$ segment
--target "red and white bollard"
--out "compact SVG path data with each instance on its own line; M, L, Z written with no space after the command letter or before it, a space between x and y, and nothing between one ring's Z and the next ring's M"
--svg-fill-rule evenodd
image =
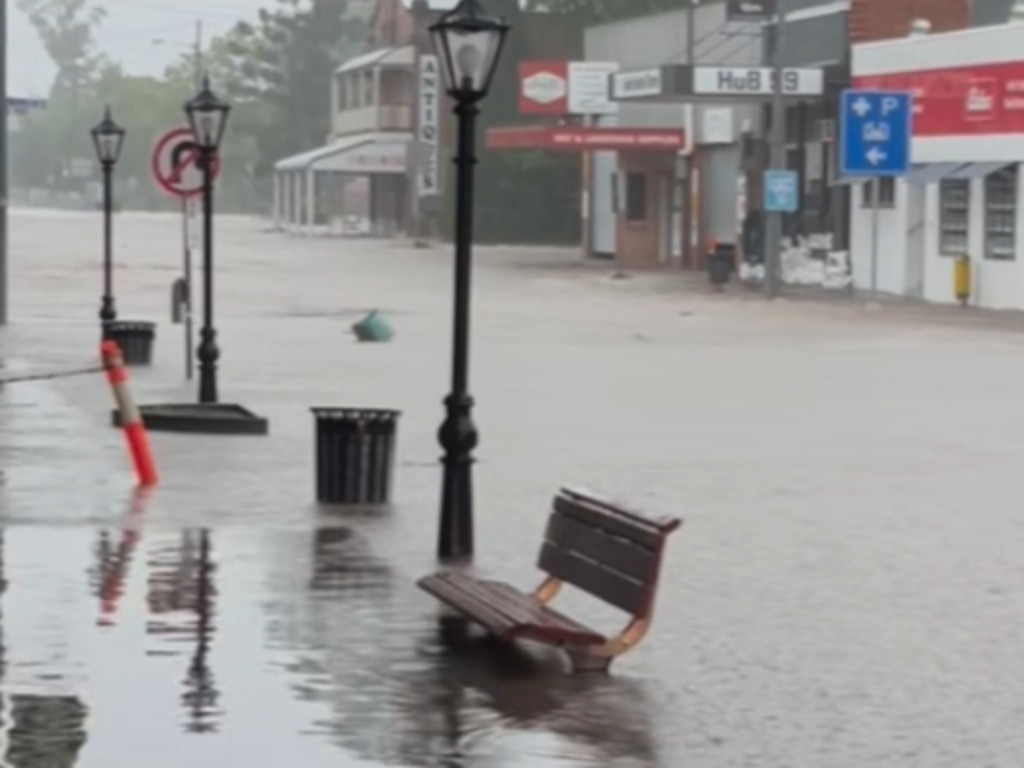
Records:
M158 478L147 435L141 415L132 398L128 385L128 376L120 348L116 342L107 340L102 343L101 350L103 364L120 416L121 427L125 435L131 460L141 487L148 487L156 484Z

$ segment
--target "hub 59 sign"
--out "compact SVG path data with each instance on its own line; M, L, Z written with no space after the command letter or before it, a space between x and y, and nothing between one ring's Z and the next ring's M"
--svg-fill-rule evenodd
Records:
M818 96L824 93L824 74L821 69L805 68L787 68L782 70L781 83L777 85L775 69L767 67L707 67L699 66L694 68L693 91L694 95L729 96L773 96L779 87L785 96Z

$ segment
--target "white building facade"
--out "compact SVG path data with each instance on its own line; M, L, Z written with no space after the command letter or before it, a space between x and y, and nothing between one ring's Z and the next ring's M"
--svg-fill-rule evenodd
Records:
M879 185L879 225L878 290L940 303L954 303L953 266L957 257L967 255L971 260L971 306L995 309L1024 309L1024 201L1019 169L1024 161L1024 23L1012 23L935 35L919 34L907 38L855 46L852 53L852 83L854 88L912 92L914 103L911 173L904 179L886 180ZM856 288L870 288L872 239L871 186L864 184L851 200L851 248Z

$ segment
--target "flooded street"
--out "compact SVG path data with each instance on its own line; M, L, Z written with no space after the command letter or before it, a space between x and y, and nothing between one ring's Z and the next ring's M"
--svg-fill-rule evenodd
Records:
M242 404L270 420L269 438L150 434L162 483L146 495L135 493L120 434L109 427L111 396L100 374L7 386L0 393L0 498L3 594L0 604L0 754L12 768L294 766L792 768L1024 766L1024 517L1020 505L1024 455L1024 324L1014 318L960 320L948 311L786 301L770 306L738 292L719 297L692 290L675 275L610 279L610 270L577 267L575 253L488 248L477 257L471 386L481 438L476 471L477 570L530 589L550 499L561 484L583 485L687 521L670 542L652 634L605 677L569 677L557 654L447 650L438 638L436 604L414 581L433 569L440 476L436 433L449 380L451 272L448 249L415 250L397 242L295 238L269 232L252 219L218 221L217 307L222 401ZM5 375L95 366L98 336L100 216L15 211L12 220L12 325L0 333ZM117 219L116 288L120 318L158 321L155 366L130 372L139 403L193 400L196 387L184 380L182 329L170 324L170 287L180 268L180 221L172 216L122 215ZM378 406L402 410L392 509L350 512L321 509L314 503L312 414L314 406ZM358 345L348 327L371 309L381 309L398 332L391 344ZM574 595L561 604L588 623L615 633L623 618Z

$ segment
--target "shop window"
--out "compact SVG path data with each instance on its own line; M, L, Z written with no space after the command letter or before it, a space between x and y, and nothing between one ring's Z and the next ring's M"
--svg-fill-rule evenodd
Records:
M862 207L872 207L874 203L873 199L875 187L879 188L879 194L878 207L893 207L895 204L895 178L891 177L881 177L872 181L867 181L861 184Z
M643 173L627 173L626 178L626 220L632 222L642 222L647 220L647 176Z
M985 178L984 185L985 226L984 255L987 260L1015 260L1016 236L1016 228L1015 224L1018 175L1018 166L1012 166L990 174Z
M942 255L957 256L967 254L969 245L970 181L966 179L942 179L939 185L939 250Z
M364 90L363 97L363 104L368 106L373 105L376 101L376 95L374 92L375 83L374 72L371 70L366 70L363 75L363 86Z
M339 113L349 108L348 101L348 90L346 86L346 79L339 77L335 79L336 91L336 101Z

